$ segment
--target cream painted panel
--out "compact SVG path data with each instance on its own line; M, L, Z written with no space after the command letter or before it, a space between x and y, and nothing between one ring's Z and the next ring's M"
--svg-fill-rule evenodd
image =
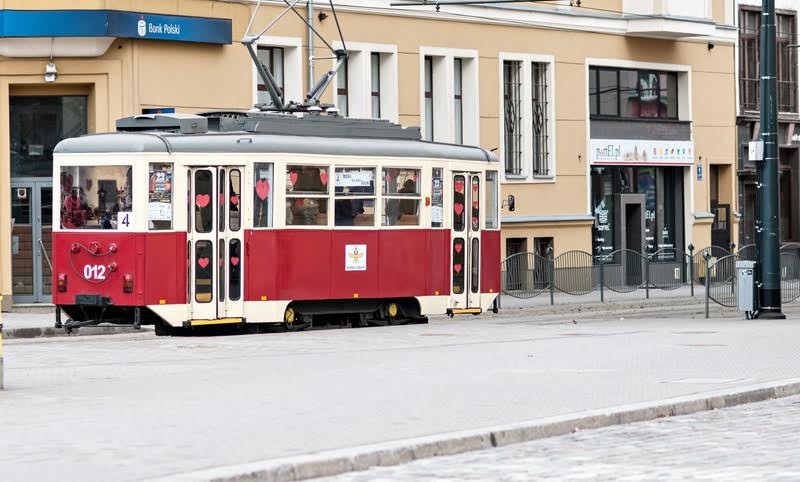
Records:
M586 175L563 175L559 174L557 182L539 183L503 183L501 187L503 196L514 193L516 200L516 210L513 214L514 216L549 215L561 215L584 214L587 210L586 185Z

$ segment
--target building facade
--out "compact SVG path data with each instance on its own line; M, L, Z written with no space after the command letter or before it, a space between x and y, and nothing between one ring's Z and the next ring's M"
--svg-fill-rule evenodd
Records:
M800 3L796 0L777 0L776 4L777 84L779 157L780 213L780 241L785 242L800 242L800 169L798 151L800 144L800 109L798 102L797 16ZM738 241L740 246L756 243L755 220L757 216L756 187L756 163L748 158L748 142L760 139L760 114L759 83L760 73L759 35L761 26L761 2L753 0L738 0L736 19L740 34L737 50L737 139L739 144L737 169L738 173L738 215L742 218Z
M484 6L392 7L389 0L336 0L337 13L350 57L322 98L350 117L374 117L421 127L424 138L440 142L476 144L495 151L503 165L502 195L515 195L516 211L503 210L503 249L506 254L525 251L562 253L573 249L602 254L621 249L651 252L722 243L737 239L738 219L731 207L725 222L713 213L736 202L736 91L737 7L733 0L583 0L580 7L561 2ZM52 148L63 137L113 130L116 118L167 109L183 112L247 109L268 99L245 49L238 42L246 33L256 2L243 0L87 0L74 12L74 3L61 0L0 0L3 24L17 27L0 31L0 225L0 293L16 303L49 302L50 287L48 259L50 225L58 220L59 200L52 200ZM315 78L333 65L329 48L290 13L274 24L259 41L258 56L271 68L286 100L301 100ZM311 19L334 49L342 46L328 3L317 0ZM264 1L250 30L260 31L283 11L282 2ZM104 189L126 189L105 184Z

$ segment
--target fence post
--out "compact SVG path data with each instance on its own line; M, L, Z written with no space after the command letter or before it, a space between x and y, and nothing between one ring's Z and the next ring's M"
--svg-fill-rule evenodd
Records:
M645 280L646 294L646 299L649 299L650 275L650 262L652 258L652 254L647 254L646 258L644 259L646 266Z
M705 262L705 318L708 319L709 317L709 310L710 288L710 278L711 268L709 262L711 258L711 254L707 251L704 256Z
M601 302L604 302L604 266L603 257L600 245L597 249L600 269L600 294Z
M688 246L689 254L689 266L690 288L690 295L694 298L694 260L693 255L694 249L694 245L690 243Z
M553 247L549 246L547 249L547 262L549 283L550 299L550 304L554 306L554 258Z

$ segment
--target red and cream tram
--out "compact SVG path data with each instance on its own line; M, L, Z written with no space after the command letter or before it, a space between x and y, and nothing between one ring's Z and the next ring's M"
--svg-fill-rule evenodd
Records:
M60 223L53 232L54 304L70 318L68 327L100 322L156 325L160 335L203 325L281 323L287 328L306 327L333 315L354 325L424 320L426 315L476 313L495 308L500 286L499 169L494 155L480 148L420 141L418 128L405 128L383 121L348 119L326 114L213 113L204 115L161 115L132 117L117 121L118 132L62 140L54 152L54 184L60 191Z

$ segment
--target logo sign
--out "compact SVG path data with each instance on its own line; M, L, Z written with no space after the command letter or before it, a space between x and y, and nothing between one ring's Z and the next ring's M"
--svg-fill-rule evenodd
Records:
M694 146L692 141L670 141L611 139L592 139L590 143L590 158L593 165L690 165L694 164Z
M144 16L141 16L140 19L137 24L137 32L140 37L144 37L146 35L147 31L147 23L144 18Z
M345 271L366 271L367 267L367 244L354 244L345 246Z

